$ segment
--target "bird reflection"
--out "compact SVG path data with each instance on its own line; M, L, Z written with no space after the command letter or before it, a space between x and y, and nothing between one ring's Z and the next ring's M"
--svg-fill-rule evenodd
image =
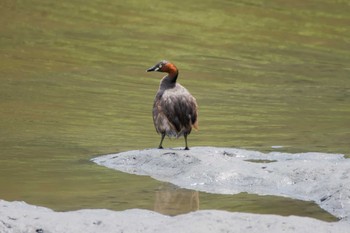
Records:
M162 214L173 216L190 212L195 211L199 209L199 195L198 191L189 190L187 189L183 189L171 184L165 184L159 188L156 192L155 197L154 210Z

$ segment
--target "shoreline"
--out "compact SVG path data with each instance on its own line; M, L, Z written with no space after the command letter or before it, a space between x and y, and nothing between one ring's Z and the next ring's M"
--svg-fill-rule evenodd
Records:
M265 195L271 195L289 197L302 200L313 201L322 208L340 219L338 222L326 222L308 217L245 213L216 210L199 210L174 216L164 215L151 210L133 209L122 211L115 211L103 209L87 209L64 212L57 212L50 209L17 201L11 202L0 200L0 233L59 233L82 232L86 233L123 232L160 232L164 233L179 232L198 232L202 233L217 232L241 232L272 233L287 232L324 233L328 232L349 233L350 225L350 160L339 154L311 153L304 153L294 154L275 152L268 153L230 148L200 147L194 147L189 151L174 149L167 149L163 150L153 149L129 151L116 154L104 155L91 160L97 164L128 173L149 176L159 180L171 183L179 187L199 191L221 194L235 194L243 192ZM193 201L194 210L198 204Z
M338 233L348 233L350 224L346 222L336 222L330 223L306 217L289 216L285 217L273 215L264 215L232 212L213 210L202 210L172 217L160 214L153 211L137 209L133 209L122 211L114 211L103 209L87 209L75 211L63 212L56 212L50 209L42 207L27 204L23 202L9 202L0 200L0 233L74 233L78 232L91 233L133 233L137 232L148 233L154 232L165 233L181 232L188 233L234 232L265 233L278 233L282 232L297 233L303 232L308 233L314 232L321 233L337 232Z

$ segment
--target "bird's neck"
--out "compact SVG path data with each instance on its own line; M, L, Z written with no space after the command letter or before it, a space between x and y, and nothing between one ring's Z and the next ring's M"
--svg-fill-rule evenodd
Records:
M178 72L177 70L173 72L169 72L168 75L167 75L161 80L160 87L162 89L166 89L175 87L177 78L178 76Z

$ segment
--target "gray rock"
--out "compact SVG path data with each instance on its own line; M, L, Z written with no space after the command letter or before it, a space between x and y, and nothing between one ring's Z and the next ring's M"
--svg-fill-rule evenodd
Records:
M134 174L147 175L159 180L169 182L181 187L206 192L224 194L234 194L245 192L263 195L275 195L316 202L321 207L344 221L349 221L350 209L350 160L345 159L343 155L337 154L313 153L303 153L295 154L275 152L265 153L240 149L207 147L194 147L188 151L177 149L158 150L160 149L137 150L103 156L93 159L95 163L114 169ZM266 163L258 163L262 161Z

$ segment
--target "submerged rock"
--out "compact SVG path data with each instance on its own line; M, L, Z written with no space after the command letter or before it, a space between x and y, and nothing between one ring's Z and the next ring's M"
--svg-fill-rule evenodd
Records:
M168 149L164 150L154 149L130 151L102 156L91 160L96 163L110 168L138 175L147 175L159 180L169 182L181 187L206 192L224 194L234 194L245 192L263 195L277 195L315 202L326 210L344 221L350 221L350 160L345 159L343 155L337 154L313 153L303 153L295 154L275 152L265 153L240 149L207 147L194 147L187 151L176 149Z

